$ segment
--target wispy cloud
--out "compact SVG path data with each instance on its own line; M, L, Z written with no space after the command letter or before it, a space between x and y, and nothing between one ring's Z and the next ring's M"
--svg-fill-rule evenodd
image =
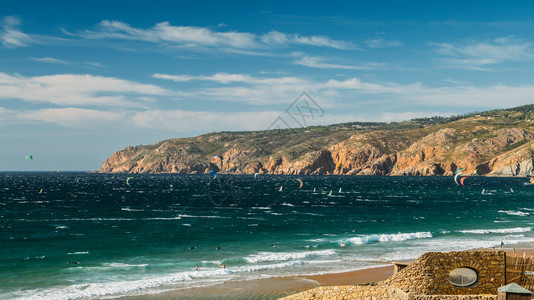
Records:
M4 17L0 23L2 27L1 26L0 33L0 40L3 46L8 48L12 48L25 47L34 42L34 39L29 35L24 33L18 29L19 24L20 26L21 21L18 17L8 16L9 17Z
M80 33L80 36L89 39L112 39L137 41L184 48L198 47L207 48L226 49L230 51L241 51L240 53L257 55L259 53L250 50L261 50L269 49L273 47L287 47L293 45L302 45L340 49L352 49L356 47L351 43L344 41L334 40L324 36L304 36L296 34L288 34L275 31L260 35L248 32L226 31L217 31L208 27L180 26L174 26L167 22L158 23L149 28L136 28L119 21L104 20L100 22L95 30L86 30Z
M143 106L147 96L159 96L168 94L166 90L155 85L143 84L116 78L87 75L66 74L29 77L0 73L0 100L19 100L37 103L46 103L64 106L103 106L107 107L122 106Z
M151 76L160 79L169 80L177 82L186 82L195 81L215 83L221 84L221 86L213 86L213 84L207 84L207 86L191 85L197 87L188 92L184 91L183 97L191 98L191 97L214 100L246 103L253 105L264 105L276 103L284 103L296 96L294 95L307 89L310 84L310 80L291 76L273 77L260 77L244 74L217 73L212 75L181 75L155 74Z
M367 70L374 69L378 66L384 64L377 64L355 65L348 65L336 64L324 62L325 58L317 56L311 56L305 55L300 58L294 61L295 64L313 68L326 69L334 69L357 70Z
M246 74L236 74L219 73L212 75L183 75L153 74L154 78L169 80L180 82L198 81L207 83L192 86L181 90L186 98L195 98L201 100L212 100L239 102L250 105L268 105L290 103L301 91L307 91L326 101L324 104L333 108L356 103L395 103L402 106L424 105L426 107L472 107L479 109L521 105L530 103L534 92L534 85L516 86L499 85L481 86L460 85L439 87L430 87L418 82L407 84L400 84L392 82L380 83L365 81L355 77L342 80L336 79L317 80L308 78L281 76L283 77L259 77Z
M179 133L194 134L225 130L263 130L269 128L280 116L286 117L289 125L299 126L279 111L249 111L223 112L202 110L198 111L177 109L173 110L158 110L126 111L116 112L104 110L80 108L55 108L31 110L11 110L0 107L0 126L11 124L53 124L68 128L89 129L116 128L122 131L135 131L139 129L160 130L170 131ZM328 113L322 117L311 120L309 125L326 125L346 122L363 121L403 121L418 117L425 117L439 115L450 115L454 113L442 113L423 111L384 112L373 115L358 113Z
M105 67L102 63L98 62L93 62L87 61L89 62L84 62L89 66L100 68L104 68Z
M355 45L349 42L344 41L334 40L324 36L301 36L297 34L287 34L276 31L272 31L268 33L261 36L261 41L266 44L271 45L281 45L283 46L292 44L303 45L341 49L358 49Z
M401 84L393 82L372 82L355 77L343 79L329 78L320 80L304 77L282 76L259 76L248 74L216 73L211 75L167 74L154 74L153 78L176 82L177 87L166 89L153 85L113 78L90 75L76 75L70 74L30 77L0 73L0 100L16 100L42 104L33 109L10 110L0 107L1 123L11 122L20 123L47 123L76 128L99 128L124 124L138 128L158 129L188 132L204 132L218 130L255 130L267 128L286 107L303 91L308 91L327 113L319 122L323 124L373 119L388 121L394 121L421 116L429 116L439 110L454 112L467 107L471 110L516 106L531 103L534 85L513 86L507 85L475 86L459 83L454 86L428 87L421 83ZM218 109L206 109L198 111L181 109L171 102L163 102L163 96L184 98L201 104L207 101L238 102L241 112L223 112ZM408 107L419 107L419 111L406 111ZM166 110L159 108L165 103Z
M177 82L198 81L208 81L217 82L223 84L235 83L254 84L267 84L271 85L292 84L301 84L305 82L305 81L296 77L289 76L279 77L255 77L248 74L217 73L213 75L201 75L197 76L187 75L177 75L161 74L157 73L152 75L153 78L163 79L170 80Z
M34 57L29 59L34 61L41 62L56 64L67 64L71 63L65 60L48 57Z
M225 130L264 130L273 122L274 122L280 113L279 111L267 111L255 112L251 111L233 112L199 111L175 110L147 110L149 111L137 112L132 116L134 125L142 128L161 129L185 132L193 130L197 132L205 132Z
M380 37L379 38L371 39L365 41L365 43L368 47L375 48L395 47L404 46L403 42L396 40L386 40Z
M435 48L436 52L446 57L439 60L443 62L445 67L452 68L460 68L487 71L493 70L487 67L491 65L498 64L507 61L517 61L532 60L534 57L533 44L522 40L515 39L511 37L504 37L495 39L490 41L480 42L471 41L467 42L453 44L449 43L432 44Z
M127 113L119 112L103 111L101 110L76 108L70 107L68 108L53 108L16 112L20 119L36 123L49 123L71 128L109 128L110 125L120 125L120 123L124 121Z

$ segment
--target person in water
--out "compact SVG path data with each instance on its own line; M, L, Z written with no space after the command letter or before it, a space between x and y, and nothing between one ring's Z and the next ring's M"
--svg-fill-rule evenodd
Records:
M196 269L196 271L199 271L199 266L197 264Z

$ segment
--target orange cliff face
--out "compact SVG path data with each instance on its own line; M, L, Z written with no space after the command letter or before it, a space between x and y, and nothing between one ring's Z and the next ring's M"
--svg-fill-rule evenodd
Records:
M173 139L146 146L127 147L109 157L98 172L123 173L173 173L206 174L211 170L232 174L278 174L301 175L386 175L453 176L459 168L466 175L474 174L496 176L514 176L529 175L533 172L534 132L531 121L525 124L525 116L518 121L510 121L508 116L484 117L477 116L434 125L394 126L377 123L366 128L336 125L329 127L275 131L214 133L187 139Z

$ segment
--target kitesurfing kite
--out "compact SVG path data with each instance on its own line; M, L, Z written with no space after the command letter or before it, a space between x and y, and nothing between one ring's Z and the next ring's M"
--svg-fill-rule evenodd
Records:
M255 173L254 176L254 178L257 178L258 175L260 175L260 173Z
M126 179L126 183L130 188L130 184L129 181L134 177L129 177Z
M223 157L219 155L215 156L213 158L214 163L216 160L217 162L218 157L222 162Z
M462 172L463 168L459 168L458 170L457 168L456 174L459 174L461 170Z
M25 158L25 160L29 160L27 159L33 160L33 156L31 155L27 155Z
M458 182L458 178L459 176L463 176L465 174L459 173L458 173L454 176L454 180L457 185L460 185L464 186L464 180L469 177L467 176L465 176L460 178L460 182Z
M457 179L458 177L459 176L464 174L462 174L458 172L457 172L455 176L454 175L454 180L457 185L461 185L460 184Z
M297 182L298 180L300 184L298 188L300 189L303 185L303 181L301 179L297 179Z
M217 176L217 174L214 170L210 170L210 173L213 174L213 178L214 180Z

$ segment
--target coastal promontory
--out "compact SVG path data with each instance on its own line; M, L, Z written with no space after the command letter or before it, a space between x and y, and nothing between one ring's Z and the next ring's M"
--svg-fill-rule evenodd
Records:
M515 108L468 114L460 116L424 118L401 122L358 122L312 127L243 132L216 132L195 137L168 139L152 145L129 146L113 154L97 172L122 173L161 173L204 174L213 171L228 174L275 174L308 175L322 174L329 175L440 175L447 176L454 175L460 168L462 173L470 175L507 176L523 176L532 174L534 157L534 104Z

